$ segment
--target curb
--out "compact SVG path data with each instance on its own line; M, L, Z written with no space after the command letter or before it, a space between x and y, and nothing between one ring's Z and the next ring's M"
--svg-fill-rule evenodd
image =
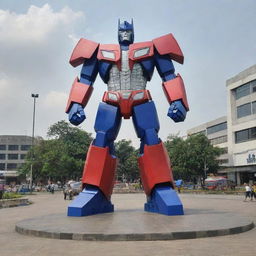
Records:
M19 198L17 199L4 199L0 200L0 209L3 208L8 208L22 206L26 206L30 204L29 199L25 198Z
M90 233L92 234L71 233L53 232L41 230L25 229L22 225L16 224L15 229L18 233L25 235L40 237L55 239L74 240L97 241L146 241L169 240L194 239L200 238L221 236L230 235L241 233L248 231L254 228L255 226L253 222L246 225L231 228L215 230L193 231L176 232L158 233L141 233L119 234L104 234Z

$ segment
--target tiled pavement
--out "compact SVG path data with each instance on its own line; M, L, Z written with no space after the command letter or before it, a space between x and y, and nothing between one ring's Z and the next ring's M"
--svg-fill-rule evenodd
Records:
M29 197L34 203L29 206L0 209L0 255L3 256L23 256L73 255L91 255L95 256L102 255L176 255L194 255L199 256L204 255L230 255L234 256L239 255L245 256L249 255L253 256L256 255L256 228L240 234L215 237L180 240L160 241L84 241L62 240L34 237L22 235L15 232L15 224L20 221L25 219L52 214L52 215L65 212L69 201L64 201L61 193L49 194L44 193ZM219 195L199 195L181 194L181 198L187 215L193 215L198 214L198 218L203 222L202 213L218 213L218 215L224 216L229 212L239 215L241 218L247 217L256 223L256 202L243 202L243 196ZM144 194L114 194L112 200L118 213L139 211L142 209L145 199ZM129 227L129 218L127 218L127 222L122 225ZM194 209L200 210L199 212Z

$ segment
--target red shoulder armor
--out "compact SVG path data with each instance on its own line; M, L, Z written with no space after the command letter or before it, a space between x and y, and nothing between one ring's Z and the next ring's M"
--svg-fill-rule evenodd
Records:
M183 64L184 60L184 57L182 52L176 40L172 34L168 34L161 37L157 38L153 40L153 43L156 49L160 55L164 55L169 54L171 58L181 64Z
M99 44L95 42L82 38L81 38L77 44L73 51L69 63L74 67L81 65L84 61L86 59L90 59L97 48Z
M100 44L98 53L97 58L100 60L105 60L113 62L117 63L116 62L120 61L121 57L121 53L120 46L116 44Z
M130 45L129 48L129 59L135 61L149 57L153 56L154 53L153 48L153 44L151 41L147 41L149 42L135 43Z
M130 45L129 48L129 65L131 70L132 70L134 63L138 61L141 61L150 57L154 55L154 47L152 41L146 41L148 42L135 43Z
M103 60L108 61L114 63L118 66L119 69L121 69L121 52L120 45L116 44L100 44L98 54L97 56L98 60Z

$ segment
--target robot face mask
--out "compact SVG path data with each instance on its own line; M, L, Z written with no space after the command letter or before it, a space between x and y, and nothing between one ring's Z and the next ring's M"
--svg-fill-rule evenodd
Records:
M132 43L132 31L130 30L122 30L124 31L119 31L119 40L122 44L124 42L128 42Z
M118 39L120 44L123 45L127 45L132 44L134 40L134 36L133 21L133 19L131 23L125 21L122 23L121 24L119 19L118 24Z

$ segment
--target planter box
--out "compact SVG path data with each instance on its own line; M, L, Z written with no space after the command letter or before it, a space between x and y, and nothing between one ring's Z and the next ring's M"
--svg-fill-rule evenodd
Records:
M0 208L6 208L20 206L29 205L29 200L26 198L18 198L16 199L4 199L0 200Z

